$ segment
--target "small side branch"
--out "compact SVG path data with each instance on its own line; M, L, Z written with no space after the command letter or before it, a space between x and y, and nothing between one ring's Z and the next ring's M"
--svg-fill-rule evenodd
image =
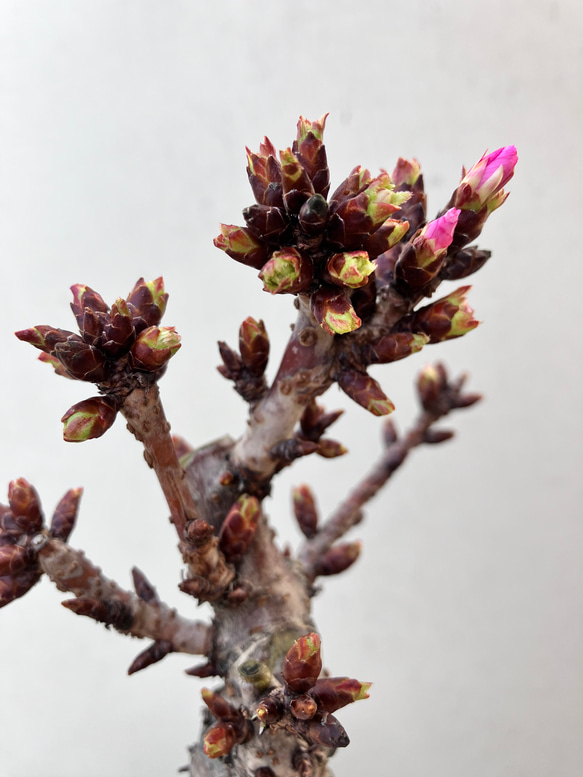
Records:
M189 620L182 617L173 609L155 597L147 601L124 589L108 578L80 551L57 539L50 539L38 554L38 562L41 570L63 591L71 592L86 605L85 610L90 609L92 603L96 606L102 604L114 611L113 603L118 603L123 609L123 629L113 623L121 632L140 638L148 638L169 643L173 652L205 655L211 650L212 628L203 622ZM76 609L81 614L92 614L81 609Z

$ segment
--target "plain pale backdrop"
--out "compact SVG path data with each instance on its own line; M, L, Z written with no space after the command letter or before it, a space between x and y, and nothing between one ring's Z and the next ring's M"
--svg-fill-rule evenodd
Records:
M456 372L467 370L487 401L450 419L457 438L443 447L418 451L367 511L366 522L350 535L364 540L362 559L348 574L328 581L313 606L330 672L375 682L370 697L339 714L354 742L331 763L337 777L576 777L583 773L583 519L581 507L581 282L583 7L578 0L422 0L202 1L173 0L0 0L0 274L2 290L0 444L2 483L22 475L37 486L48 514L68 487L85 486L80 519L71 541L126 587L132 564L144 570L164 598L192 617L209 617L178 591L179 559L159 487L121 421L101 440L78 446L63 443L59 418L70 405L94 393L91 386L56 378L12 332L41 322L71 328L69 285L83 281L111 301L129 291L137 277L163 275L171 298L164 323L176 326L185 343L160 386L173 429L195 444L243 431L246 406L215 370L218 338L235 343L239 324L248 315L263 317L278 354L294 320L291 300L264 295L253 271L229 260L211 244L220 222L241 223L240 210L253 201L246 181L244 145L256 149L264 133L280 148L292 143L299 114L314 118L330 111L326 135L333 187L357 164L391 169L399 154L421 160L432 214L445 204L461 173L487 150L514 142L521 156L508 202L490 220L479 242L495 256L472 281L471 303L483 325L467 337L373 372L398 407L394 418L403 429L414 415L413 376L428 359L441 358ZM129 679L125 670L143 646L62 609L62 596L45 579L23 599L0 611L0 777L171 777L186 760L186 746L198 737L201 681L182 675L195 661L179 654ZM380 423L332 388L325 406L349 410L333 430L351 451L342 461L305 460L281 477L267 507L283 543L300 541L290 515L289 491L294 483L313 483L324 515L330 512L379 451Z

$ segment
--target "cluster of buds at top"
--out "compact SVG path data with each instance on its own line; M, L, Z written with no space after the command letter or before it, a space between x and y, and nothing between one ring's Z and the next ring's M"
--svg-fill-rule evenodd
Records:
M159 327L166 306L168 297L161 277L150 282L139 279L126 299L118 299L110 308L98 293L89 287L79 284L72 286L73 298L71 306L79 328L79 334L45 325L41 325L15 333L18 338L31 344L42 351L40 359L51 364L58 374L74 379L96 383L105 396L92 397L73 406L63 417L65 441L78 442L99 437L113 425L119 406L119 390L128 391L136 385L155 381L161 377L168 361L180 347L180 338L173 327Z
M313 632L297 639L285 655L282 665L283 691L277 687L259 703L256 714L262 726L276 725L282 718L287 718L286 728L294 731L311 745L321 745L332 748L345 747L350 743L344 728L332 713L352 702L368 698L371 684L362 682L346 677L320 677L322 666L319 635Z
M256 153L247 149L247 172L257 203L243 210L246 226L221 225L221 233L213 242L237 261L257 269L265 290L273 294L307 294L312 313L322 328L331 334L346 334L357 329L373 310L378 285L393 283L404 296L415 297L435 280L463 278L483 265L490 254L475 249L458 256L464 247L479 234L487 216L507 198L502 188L512 176L518 155L512 145L485 156L466 173L453 195L446 212L426 225L424 185L417 160L400 159L391 175L383 169L377 177L356 166L328 200L329 175L323 138L326 115L313 123L300 116L295 143L278 153L266 137Z
M71 489L61 499L54 512L48 532L44 531L44 518L37 492L25 479L21 478L10 483L8 493L8 506L0 504L0 607L22 596L36 584L42 575L37 560L37 553L51 537L65 542L73 529L83 489Z
M407 233L408 223L390 218L410 196L409 191L397 191L389 174L384 170L374 179L368 171L357 166L327 201L329 189L329 174L323 137L326 115L313 123L300 117L296 139L290 148L278 153L266 137L256 154L247 149L247 172L257 203L243 210L246 226L222 225L214 244L234 259L258 270L265 290L273 294L309 293L312 312L322 327L331 334L344 334L360 327L361 321L351 301L354 291L366 286L375 268L373 260L400 240Z

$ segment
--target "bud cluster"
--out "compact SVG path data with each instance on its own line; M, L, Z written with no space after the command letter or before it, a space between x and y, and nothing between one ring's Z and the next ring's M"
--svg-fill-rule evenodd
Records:
M120 386L126 391L139 381L154 382L161 377L167 363L180 347L180 338L173 327L160 327L159 323L165 311L168 297L161 277L147 283L140 277L126 299L118 299L110 308L98 293L86 285L78 284L72 286L73 300L71 307L79 328L79 334L45 325L41 325L17 332L17 337L42 351L40 359L51 364L58 374L74 379L96 383L105 395L90 398L74 405L63 415L64 439L70 442L79 442L99 437L109 429L115 420L120 405L116 391Z
M44 529L44 518L37 492L25 479L21 478L9 483L8 496L8 506L0 504L0 608L27 593L38 581L42 574L37 561L37 550L43 546L34 540ZM83 489L71 489L62 498L54 511L49 531L45 532L47 540L51 537L66 541L74 526L80 499Z
M275 726L284 718L287 730L293 730L311 745L319 744L330 748L345 747L350 743L344 728L332 713L352 702L368 698L371 684L362 682L346 677L320 677L322 666L319 635L313 632L296 640L283 659L281 672L284 684L283 690L276 688L263 698L257 707L256 714L262 726Z

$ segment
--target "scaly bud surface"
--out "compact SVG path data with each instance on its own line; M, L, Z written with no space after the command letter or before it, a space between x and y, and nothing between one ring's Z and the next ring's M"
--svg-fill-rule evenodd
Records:
M75 404L67 411L61 419L63 426L63 439L68 442L82 442L102 436L114 423L117 413L117 409L114 402L103 397L93 397Z
M320 652L320 638L317 633L312 632L296 640L285 656L282 666L282 674L287 687L295 693L304 693L314 685L319 676L322 669L322 662Z
M466 286L458 289L447 296L415 312L412 318L412 330L421 331L427 335L431 344L462 336L478 326L479 322L473 316L473 312L466 299L470 286Z
M310 488L304 484L293 489L293 504L294 512L298 525L302 532L307 538L311 538L315 536L317 532L318 514L313 494Z
M42 529L43 521L43 517L37 492L31 484L23 478L18 479L10 482L8 492L8 498L11 510L15 521L20 528L27 534L34 534Z
M378 382L366 373L355 370L347 370L342 371L338 377L338 384L343 391L352 399L374 415L387 415L395 409L394 405L383 392Z
M240 560L252 539L255 533L261 512L260 504L256 497L244 494L237 501L230 510L222 525L219 537L219 546L227 561L236 562Z
M258 239L247 229L233 225L220 224L221 234L215 238L213 242L216 247L221 249L230 257L241 263L259 270L263 267L268 257L268 250L266 245Z
M203 747L205 754L212 759L227 755L232 749L237 742L237 737L234 729L232 725L228 723L220 723L210 728L205 735Z
M308 289L314 277L313 262L308 255L294 248L284 248L273 253L270 259L263 267L259 275L264 284L264 290L272 294L291 293L297 293Z
M58 504L53 514L50 527L50 532L52 537L66 543L74 527L78 512L80 500L83 492L82 488L68 490Z
M329 286L323 286L312 295L310 301L312 313L322 328L329 334L344 334L353 331L361 326L362 322L355 311L346 292Z
M443 215L427 224L421 231L403 250L396 264L396 276L411 289L421 289L429 283L440 271L446 260L447 249L451 245L460 213L459 209L451 208Z
M242 324L239 331L239 346L242 362L246 369L255 375L259 376L263 375L268 362L269 352L269 340L263 320L257 321L249 316Z
M310 689L309 694L317 702L318 710L327 713L332 713L345 706L356 701L369 698L369 690L372 684L362 682L346 677L328 677L318 680L314 687Z
M402 332L404 333L395 333L386 335L364 347L364 355L368 363L373 364L379 363L381 364L388 363L399 360L418 352L429 342L429 337L422 333L416 334Z
M331 256L326 265L326 279L331 283L337 286L355 289L364 286L368 283L369 277L375 270L375 265L370 261L367 251L359 251L338 253Z
M130 351L132 364L137 370L154 371L161 369L181 347L180 337L174 327L162 327L152 326L142 331L132 346Z

